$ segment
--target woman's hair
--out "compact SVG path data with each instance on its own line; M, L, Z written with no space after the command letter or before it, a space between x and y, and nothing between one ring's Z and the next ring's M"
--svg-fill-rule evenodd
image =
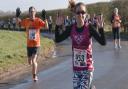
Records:
M29 6L29 11L30 13L31 9L35 9L36 11L35 7L31 6L30 8Z
M118 10L118 8L114 8L114 10Z
M85 6L85 10L86 9L86 5L82 2L77 3L77 5L74 1L70 1L69 4L69 9L73 12L75 12L77 7L82 6L80 5Z

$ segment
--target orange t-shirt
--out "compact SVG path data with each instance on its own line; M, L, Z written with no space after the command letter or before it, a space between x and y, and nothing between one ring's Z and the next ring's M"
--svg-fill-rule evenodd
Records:
M32 20L28 18L24 19L21 21L21 26L22 26L26 29L27 37L27 47L39 47L40 45L40 31L41 27L44 27L45 26L45 22L43 21L39 18L35 18L35 20Z

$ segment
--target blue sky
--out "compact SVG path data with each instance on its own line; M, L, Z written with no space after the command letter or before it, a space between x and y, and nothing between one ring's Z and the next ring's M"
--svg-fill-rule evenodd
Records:
M20 7L22 11L24 11L29 10L27 9L31 6L33 6L38 10L36 11L41 11L42 9L51 10L61 8L66 8L68 5L68 0L1 0L0 5L0 10L5 11L16 11L14 10L18 7ZM88 4L91 3L100 2L109 1L111 0L75 0L78 2L83 2Z

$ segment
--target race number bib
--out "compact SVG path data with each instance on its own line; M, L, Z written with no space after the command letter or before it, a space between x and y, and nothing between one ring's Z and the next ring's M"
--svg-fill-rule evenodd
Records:
M74 60L73 60L75 68L76 67L86 67L86 50L78 49L75 48L73 49L74 53Z
M36 30L34 29L30 29L29 32L29 40L35 40L36 38Z

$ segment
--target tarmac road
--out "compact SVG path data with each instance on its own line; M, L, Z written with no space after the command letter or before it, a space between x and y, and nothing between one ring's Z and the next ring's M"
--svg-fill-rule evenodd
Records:
M95 69L94 74L94 83L97 89L128 89L128 42L124 41L122 44L122 48L120 49L114 49L113 44L113 43L109 41L105 47L100 46L99 44L94 42L93 49L93 56ZM63 56L61 53L57 53L57 58L66 59L68 59L67 60L47 70L43 71L39 73L39 81L35 83L31 80L31 77L26 78L24 81L7 89L73 89L72 86L72 71L71 52L71 46L67 41L57 45L61 45L64 51ZM0 89L2 89L1 87Z

